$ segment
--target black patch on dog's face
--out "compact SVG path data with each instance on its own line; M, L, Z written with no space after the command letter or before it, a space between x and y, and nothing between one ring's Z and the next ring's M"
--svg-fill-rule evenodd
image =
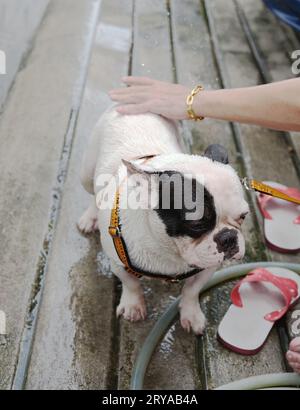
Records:
M199 183L194 177L188 185L192 188L185 191L184 188L184 176L178 172L174 171L166 171L159 174L159 205L156 211L163 222L165 224L168 235L172 237L187 236L197 239L213 230L216 225L217 216L213 197L206 188ZM196 198L204 202L203 204L203 216L198 219L187 219L187 215L194 211L195 209L188 209L184 204L195 202ZM166 189L170 194L170 205L169 209L164 209L163 202L163 195L165 195ZM176 189L176 186L169 179L174 176L181 179L182 189ZM182 204L181 209L178 209L178 205L179 201ZM196 194L200 191L201 195ZM189 198L186 197L188 194Z

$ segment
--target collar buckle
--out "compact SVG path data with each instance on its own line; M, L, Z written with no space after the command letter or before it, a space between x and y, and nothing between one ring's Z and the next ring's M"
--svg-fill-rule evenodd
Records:
M245 178L241 178L241 182L245 189L249 191L253 190L252 185L251 187L251 182L248 177L243 177Z
M109 226L108 230L109 234L113 237L119 237L121 236L121 232L119 226Z

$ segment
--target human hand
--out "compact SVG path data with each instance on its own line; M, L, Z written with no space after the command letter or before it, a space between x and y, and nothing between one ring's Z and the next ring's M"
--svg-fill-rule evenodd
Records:
M286 355L290 366L292 367L294 371L300 373L300 337L297 337L293 339L290 344L289 349Z
M140 114L148 112L159 114L168 118L179 120L188 119L186 101L186 99L191 90L187 87L181 85L158 81L145 77L125 77L121 80L130 87L126 87L112 90L108 93L112 100L118 102L120 105L115 109L122 114Z

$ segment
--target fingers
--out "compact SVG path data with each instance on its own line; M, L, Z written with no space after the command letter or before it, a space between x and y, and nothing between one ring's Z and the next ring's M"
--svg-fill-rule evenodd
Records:
M294 372L299 373L300 373L300 365L298 363L294 362L291 362L289 363L292 368L294 371Z
M121 114L131 115L136 114L142 114L148 112L148 108L146 104L124 104L126 105L121 105L117 107L116 106L116 111L120 113Z
M290 347L289 345L290 350L296 352L300 353L300 337L298 337L294 338L290 343Z
M111 93L110 96L111 100L116 102L123 103L127 103L125 104L131 103L135 104L144 102L145 101L145 97L143 95L137 94L139 95L133 94L122 94L124 93L117 94Z
M153 80L147 77L146 77L127 76L122 78L122 82L123 82L128 85L149 85L153 84L155 80Z
M300 373L300 354L296 352L289 350L286 355L288 361L290 366L292 367L294 371Z
M110 97L113 101L115 101L123 103L140 103L144 102L149 98L146 87L139 87L133 86L135 87L124 88L113 90L112 90L108 93Z
M145 93L150 90L148 86L131 86L129 87L124 87L116 89L113 89L109 91L109 95L114 94L118 94L116 95L123 94L121 95L128 94L132 94Z
M300 354L289 350L286 355L289 362L297 362L300 366Z
M287 351L286 356L290 366L292 367L295 372L300 373L300 337L297 337L292 340L289 347L290 350Z

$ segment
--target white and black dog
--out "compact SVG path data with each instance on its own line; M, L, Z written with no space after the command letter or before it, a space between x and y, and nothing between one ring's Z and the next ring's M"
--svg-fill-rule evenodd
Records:
M87 192L93 195L90 205L81 218L78 224L80 230L85 233L98 229L101 233L101 241L104 251L110 258L112 271L122 281L123 289L116 315L122 315L126 319L133 321L144 319L146 315L146 308L143 290L139 279L127 271L119 258L108 230L110 223L112 205L116 187L108 189L106 185L99 183L100 176L106 176L106 181L119 177L118 181L124 181L125 176L137 175L152 181L151 191L154 195L156 205L136 207L120 206L119 216L123 236L131 262L136 268L152 273L158 272L171 277L199 268L197 273L185 280L180 301L180 317L183 328L201 335L205 326L205 318L200 308L198 298L200 290L224 260L240 259L244 256L245 244L241 231L241 225L248 211L248 206L243 196L243 189L238 175L228 163L226 150L221 145L211 145L202 156L183 153L179 143L179 131L176 123L157 115L149 114L123 116L117 113L112 107L103 114L93 130L84 158L81 174L82 183ZM190 217L191 211L185 204L194 201L198 187L201 194L197 200L200 212L198 217ZM168 177L175 176L192 181L190 189L182 189L182 184L170 186ZM148 192L146 185L138 183L131 185L131 191L139 190L135 198L141 197L141 187ZM162 202L164 187L171 194L169 206L163 207ZM120 204L129 192L120 189ZM174 201L180 196L182 207L175 206ZM146 160L141 158L150 154L154 156ZM100 206L107 200L110 206Z

